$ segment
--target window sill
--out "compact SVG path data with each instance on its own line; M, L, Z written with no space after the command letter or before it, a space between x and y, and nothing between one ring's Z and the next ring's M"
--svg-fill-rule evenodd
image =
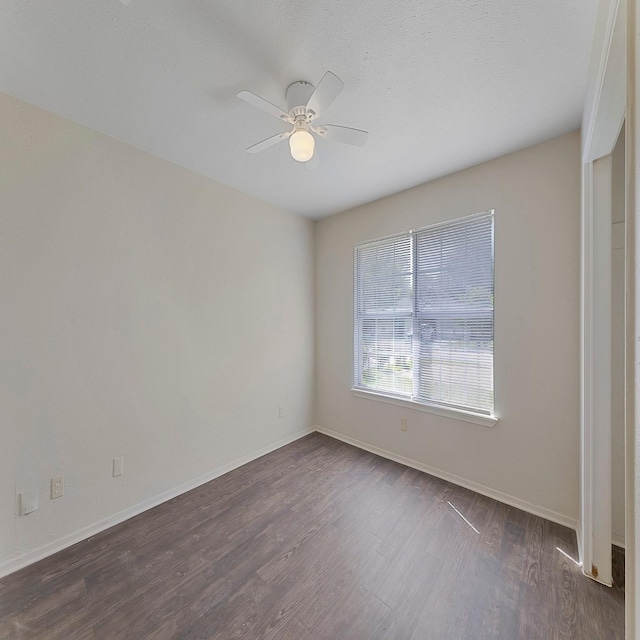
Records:
M493 427L498 421L497 416L491 416L447 408L438 407L400 398L355 388L352 388L352 394L357 397L373 400L394 405L458 420L480 425L486 427Z

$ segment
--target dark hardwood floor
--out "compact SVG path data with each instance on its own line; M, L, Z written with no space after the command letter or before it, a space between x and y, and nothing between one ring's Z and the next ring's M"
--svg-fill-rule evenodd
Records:
M478 640L482 639L527 640L623 640L624 598L622 590L608 589L584 577L575 562L577 554L574 531L315 433L0 581L0 639L59 640L217 639L338 640Z

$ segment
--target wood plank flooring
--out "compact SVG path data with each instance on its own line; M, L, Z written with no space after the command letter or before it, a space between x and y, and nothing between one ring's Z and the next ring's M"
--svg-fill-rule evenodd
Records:
M624 595L621 590L609 589L581 576L573 531L319 434L312 434L79 544L0 580L0 639L5 640L251 640L490 640L624 639Z

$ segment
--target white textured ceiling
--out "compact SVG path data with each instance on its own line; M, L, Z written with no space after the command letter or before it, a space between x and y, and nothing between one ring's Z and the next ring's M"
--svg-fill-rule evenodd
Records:
M317 218L354 206L527 146L579 127L598 0L183 0L132 0L126 5L117 0L0 0L0 90L289 210ZM313 171L291 159L286 141L255 156L245 153L245 147L286 129L276 119L236 99L236 92L245 88L285 108L285 88L295 80L318 81L328 69L345 81L345 89L320 121L365 129L371 133L364 149L319 139L317 147L322 165Z

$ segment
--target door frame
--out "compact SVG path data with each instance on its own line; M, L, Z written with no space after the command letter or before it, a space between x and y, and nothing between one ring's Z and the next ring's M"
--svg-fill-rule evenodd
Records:
M582 124L582 146L581 321L581 515L578 533L579 552L584 574L610 586L612 581L611 556L611 293L611 155L618 139L627 109L627 33L627 0L600 0L587 94Z
M625 252L625 540L626 639L635 639L640 630L640 607L636 602L640 577L640 561L637 551L640 540L640 425L636 418L636 408L640 403L640 315L637 305L640 300L640 247L640 138L637 124L640 117L640 18L636 9L636 0L600 0L582 127L582 194L581 407L581 477L582 497L578 539L583 571L594 579L593 566L607 562L605 549L610 547L611 493L599 485L599 478L611 478L611 460L607 448L611 436L610 421L600 419L610 387L604 387L596 367L611 337L603 315L593 303L610 301L610 281L596 291L597 270L607 263L604 243L610 241L608 233L602 238L594 231L606 216L607 171L596 163L610 155L617 140L621 126L625 122L626 171Z

